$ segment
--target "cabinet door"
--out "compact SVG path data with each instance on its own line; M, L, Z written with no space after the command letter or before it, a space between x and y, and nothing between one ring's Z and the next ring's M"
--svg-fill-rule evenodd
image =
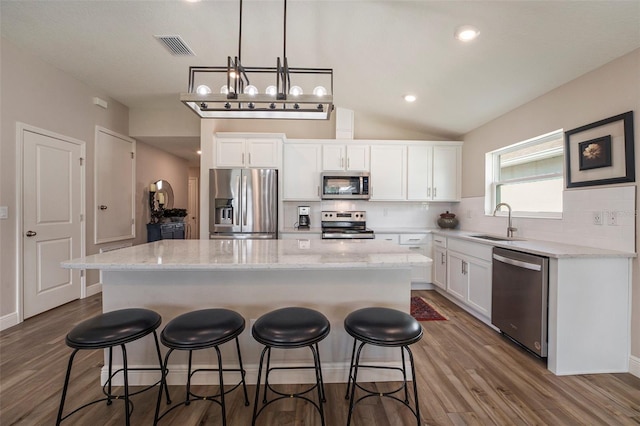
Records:
M400 146L391 146L373 145L371 149L370 167L371 171L370 186L371 196L371 200L406 200L406 145Z
M321 150L321 145L315 144L292 143L284 145L283 184L283 198L286 200L293 200L314 201L320 199Z
M407 159L407 199L417 201L426 201L430 199L431 187L431 159L432 147L428 146L409 145Z
M325 171L343 171L345 168L345 145L340 145L326 144L322 146L322 169Z
M467 270L468 270L468 281L469 285L468 292L468 303L479 312L488 317L492 316L491 315L492 281L492 263L478 259L469 259Z
M279 166L278 156L280 139L268 139L252 138L246 140L246 154L245 163L246 167L257 168L278 168Z
M467 264L464 257L454 252L450 251L448 252L447 261L448 265L447 272L448 279L447 284L447 291L454 296L466 302L467 298L468 280L466 272Z
M347 159L346 164L346 169L352 171L369 171L369 155L370 147L363 145L357 145L353 146L346 146Z
M434 146L433 151L432 196L433 201L459 201L461 197L460 181L461 169L461 148L458 146Z
M216 138L216 166L221 167L245 167L245 139L241 138Z
M433 263L433 268L434 272L433 283L442 289L446 290L447 286L447 254L446 249L440 248L442 247L435 246L433 252L434 252Z

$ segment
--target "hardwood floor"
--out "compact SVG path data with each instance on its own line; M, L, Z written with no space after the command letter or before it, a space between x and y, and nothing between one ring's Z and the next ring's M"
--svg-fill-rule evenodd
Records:
M432 290L413 292L425 299L449 320L424 322L425 337L412 347L415 359L423 425L525 425L640 425L640 379L629 374L608 374L558 377L546 370L544 363L534 358ZM0 339L0 425L54 425L70 349L64 343L65 334L78 322L101 311L100 294L47 312L2 332ZM68 403L70 407L101 395L99 372L103 359L101 351L81 351L76 358ZM352 424L369 426L414 425L415 421L405 407L394 401L373 397L357 406ZM258 425L320 425L319 417L309 404L296 400L285 400L268 408L259 419ZM189 406L176 409L160 423L166 425L220 425L220 407L215 404L198 401ZM121 401L116 401L110 406L97 404L80 412L63 424L83 425L124 424L124 409ZM327 384L326 426L345 425L348 402L344 398L345 384ZM134 397L135 408L132 417L133 425L152 425L157 392L151 391ZM244 407L241 390L227 396L227 412L230 426L251 424L252 407ZM175 400L183 391L183 387L170 387ZM379 383L371 385L382 391L390 388L391 384ZM254 386L249 386L249 394L252 404Z

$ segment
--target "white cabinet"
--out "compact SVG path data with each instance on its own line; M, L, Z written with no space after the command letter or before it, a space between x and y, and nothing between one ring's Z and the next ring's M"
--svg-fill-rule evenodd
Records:
M433 277L432 282L445 291L447 287L447 238L437 235L433 237Z
M413 201L459 201L461 197L461 145L449 143L441 145L408 145L407 174L407 199Z
M488 245L448 238L447 268L447 292L471 307L475 311L488 319L491 315L491 290L492 268L491 259L492 247Z
M324 171L369 171L369 145L353 145L331 144L323 144L322 151L322 162Z
M432 239L431 234L400 234L400 245L404 246L418 253L431 258L432 246ZM429 265L415 266L412 269L411 279L412 283L431 283L432 268L432 264Z
M404 247L428 257L431 257L431 246L432 248L431 234L425 233L376 233L375 238L379 240L387 241L404 246ZM426 265L422 266L413 266L411 274L411 279L412 283L427 283L431 282L431 265Z
M321 151L321 144L297 143L284 143L283 179L283 200L313 201L320 200Z
M215 163L216 167L268 168L279 168L279 157L278 153L281 140L276 138L266 138L216 137L216 159Z
M371 200L383 200L387 201L406 200L406 162L407 145L372 145L370 155L370 186Z

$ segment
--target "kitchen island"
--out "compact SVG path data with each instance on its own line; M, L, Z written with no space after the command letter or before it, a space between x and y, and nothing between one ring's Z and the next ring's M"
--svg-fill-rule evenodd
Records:
M410 276L411 266L429 264L431 259L389 242L374 240L323 240L293 239L289 240L164 240L63 262L63 268L101 270L103 312L132 307L144 307L157 311L163 317L163 325L180 314L194 310L215 307L234 309L246 319L246 330L239 336L248 383L255 382L261 346L250 336L251 326L258 317L274 309L289 306L302 306L318 310L328 317L331 323L331 334L319 344L325 382L347 382L352 341L343 328L343 320L351 311L368 306L382 306L409 312L411 287ZM151 337L127 345L129 366L146 367L157 365ZM367 361L393 366L401 365L400 350L371 347L364 354ZM310 351L303 349L273 352L272 364L292 366L311 361ZM173 355L168 380L169 384L182 384L186 379L187 353ZM273 382L310 383L315 380L312 371L296 370L273 376ZM209 368L215 364L213 351L194 352L194 367ZM157 375L149 372L131 372L130 384L149 384L157 381ZM367 380L399 380L395 371L369 370ZM224 345L222 349L225 365L234 369L236 360L234 345ZM195 383L217 383L217 374L205 373L195 377ZM121 363L121 359L114 356L114 365ZM106 371L103 367L102 381L106 381Z

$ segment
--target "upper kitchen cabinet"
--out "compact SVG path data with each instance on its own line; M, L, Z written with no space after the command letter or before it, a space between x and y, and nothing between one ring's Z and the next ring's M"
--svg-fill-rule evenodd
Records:
M369 171L369 153L370 149L369 145L357 145L331 144L325 143L322 147L322 163L324 171Z
M407 174L407 199L411 201L460 201L461 195L461 156L462 148L460 142L450 142L445 144L429 145L408 145Z
M283 180L283 200L320 201L320 180L322 161L322 145L314 143L288 143L284 143Z
M136 145L135 140L100 127L96 127L95 160L95 243L98 244L127 239L135 238L135 159Z
M255 168L279 168L280 164L279 159L279 150L282 139L278 138L248 137L244 137L216 136L215 142L216 148L216 158L214 163L216 167Z
M407 150L407 145L400 145L391 144L387 145L372 145L370 151L370 192L372 201L391 201L406 200L407 194L406 190Z

